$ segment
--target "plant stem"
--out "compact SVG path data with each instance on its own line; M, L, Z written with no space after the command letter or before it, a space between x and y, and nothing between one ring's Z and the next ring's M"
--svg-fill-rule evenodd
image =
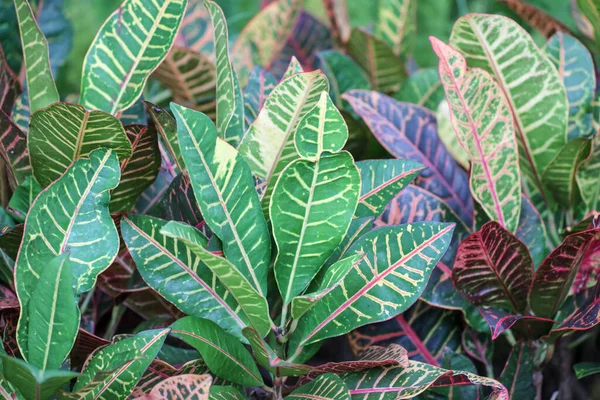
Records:
M83 315L84 315L91 300L93 299L94 289L91 289L86 295L83 302L82 303L80 309L80 314Z
M274 400L281 400L283 397L283 381L281 377L276 377L273 382L273 393L272 395Z

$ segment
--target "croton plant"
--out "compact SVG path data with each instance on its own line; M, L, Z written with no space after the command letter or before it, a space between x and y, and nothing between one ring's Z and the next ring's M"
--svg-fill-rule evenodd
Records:
M7 399L382 399L575 399L594 395L592 374L600 371L597 325L600 321L600 134L600 97L596 97L596 60L600 60L600 0L563 1L567 14L516 0L491 5L499 14L468 13L469 4L461 0L453 26L425 39L417 21L447 12L451 1L383 0L373 3L374 18L351 19L348 14L366 13L364 1L265 0L245 27L230 36L222 7L210 0L125 0L101 25L82 60L81 81L76 90L57 77L75 75L70 55L77 18L61 0L0 0L0 220L0 333L0 396ZM229 10L232 2L218 1Z

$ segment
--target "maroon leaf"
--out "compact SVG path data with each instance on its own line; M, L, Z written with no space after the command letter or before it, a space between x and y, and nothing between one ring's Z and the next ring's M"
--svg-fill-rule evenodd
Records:
M0 156L7 167L9 182L12 189L22 183L27 176L31 175L31 168L27 146L27 140L26 136L9 117L6 113L0 110Z
M480 362L485 366L489 376L493 376L493 369L492 360L494 349L494 345L489 335L487 334L481 333L467 327L463 332L462 337L462 346L466 354L467 354L472 358Z
M550 334L552 335L568 333L570 332L587 330L591 329L600 323L600 284L597 284L594 289L590 290L591 295L585 305L578 307L580 308L562 322L558 327L553 329Z
M600 238L596 238L591 241L581 263L579 270L578 270L571 289L571 294L576 294L581 292L594 283L593 276L597 281L600 270Z
M0 110L4 112L5 114L10 115L15 102L22 90L19 80L15 73L12 71L7 62L1 44L0 46Z
M526 246L512 234L495 221L490 221L483 226L480 231L474 233L462 242L459 247L453 270L453 281L456 288L472 303L476 305L495 306L509 309L518 312L523 312L527 306L527 295L531 284L533 269L532 261Z
M422 107L412 104L398 102L392 98L376 92L361 90L352 90L344 94L343 98L348 101L356 113L360 115L380 143L393 155L397 158L417 161L426 167L416 180L416 184L428 190L441 198L469 225L473 222L473 201L470 192L467 173L457 164L438 137L435 117L432 112Z
M492 340L494 340L507 330L513 328L517 329L525 336L532 338L538 337L547 332L554 322L553 320L549 319L532 316L512 315L503 310L487 308L480 308L479 311L489 325L492 336Z
M147 320L153 319L162 320L175 320L184 316L175 306L165 300L153 290L149 287L145 290L137 291L129 294L129 296L124 300L124 305L142 317Z
M159 203L159 206L161 211L159 216L163 219L184 222L197 228L201 228L206 227L191 186L191 182L187 173L183 173L176 176L168 188L164 193Z
M136 266L128 251L126 249L118 255L112 265L99 276L97 282L98 287L107 294L114 298L124 293L139 291L148 289L147 287L136 272Z
M592 240L598 237L600 229L591 229L589 230L577 233L567 236L561 245L556 248L542 263L536 272L534 276L529 296L530 304L532 310L537 316L546 317L552 317L558 310L564 301L569 292L580 265Z
M563 32L572 34L569 28L565 25L540 9L530 4L528 4L520 0L499 0L512 10L516 14L538 31L546 38L550 38L555 32Z

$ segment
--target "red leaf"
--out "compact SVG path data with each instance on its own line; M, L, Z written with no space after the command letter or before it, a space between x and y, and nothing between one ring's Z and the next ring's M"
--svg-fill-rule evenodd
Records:
M549 319L532 316L512 315L504 311L490 308L480 308L479 311L490 327L493 341L505 331L514 327L525 331L527 336L534 338L533 336L541 336L540 332L547 331L555 321ZM527 324L519 327L514 324L521 323L527 322ZM535 327L531 326L536 323Z
M8 65L1 45L0 46L0 110L4 112L5 114L10 115L14 104L21 91L21 86L18 78Z

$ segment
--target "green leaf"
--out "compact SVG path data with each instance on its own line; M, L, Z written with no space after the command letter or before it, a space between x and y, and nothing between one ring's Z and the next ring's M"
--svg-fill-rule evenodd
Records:
M250 125L255 121L266 100L277 84L277 81L271 73L264 70L257 66L252 70L247 84L244 90L244 103L245 119L247 124Z
M576 182L580 191L581 197L589 210L600 209L600 185L598 182L598 172L600 169L600 135L597 134L592 140L590 157L586 161L582 162L576 172Z
M300 319L298 326L291 339L291 345L295 345L298 351L304 346L331 337L346 333L360 326L388 319L404 311L415 302L424 290L432 270L448 248L454 228L453 224L416 222L411 224L380 228L366 234L353 244L347 254L363 253L367 256L350 272L339 286L327 295Z
M177 121L179 142L195 195L208 226L223 243L224 255L251 283L260 294L266 294L267 276L271 253L270 246L270 237L265 219L261 212L259 200L254 187L254 183L250 169L235 149L218 137L215 126L209 118L201 113L173 104L171 106Z
M132 209L136 201L143 191L153 183L158 173L161 162L161 158L156 130L142 125L129 125L124 128L131 145L132 151L131 156L122 160L120 168L121 170L121 178L119 184L111 193L110 212L128 211Z
M99 149L92 152L87 159L80 159L73 163L66 173L38 196L31 207L25 226L24 237L15 266L15 284L20 303L22 305L18 331L19 343L26 343L29 314L27 305L47 263L57 255L69 250L75 293L79 294L89 291L94 285L97 276L109 266L117 255L119 244L117 231L108 209L109 191L118 185L119 177L119 167L116 155L112 150ZM21 348L22 355L27 355L27 349Z
M459 19L454 26L450 40L450 44L464 55L470 68L482 68L494 77L506 95L514 118L517 138L519 142L519 152L521 169L528 181L544 194L542 175L567 141L568 108L566 91L557 71L552 64L537 47L531 37L515 22L505 17L479 14L470 14Z
M360 66L366 73L372 88L377 91L387 93L394 92L399 89L407 75L403 63L399 57L394 54L392 50L384 41L362 28L353 28L348 45L348 53Z
M334 104L339 108L344 108L345 101L343 101L342 96L346 91L353 89L363 89L367 90L372 88L366 76L359 66L349 57L345 54L341 52L332 50L322 51L317 54L318 61L318 66L324 73L327 77L330 83L330 89L329 93Z
M348 274L362 259L365 255L355 254L336 262L326 269L321 279L317 278L313 283L319 281L317 286L313 292L309 286L308 293L293 298L291 306L292 317L297 320L315 305L321 299L341 284L344 279Z
M466 59L458 52L438 39L431 37L432 46L439 58L439 71L450 109L453 127L459 141L466 150L471 162L470 185L473 196L481 205L491 219L497 221L509 231L515 232L518 225L521 206L521 181L513 118L508 102L501 88L490 74L480 69L467 69Z
M234 383L247 386L259 386L263 385L260 373L251 355L236 337L228 334L217 325L210 321L192 317L184 317L171 325L171 334L183 340L191 346L198 350L212 373L222 378Z
M327 400L349 400L351 399L348 388L340 378L333 374L329 373L318 376L315 380L299 387L285 398L289 400L310 400L314 399Z
M440 80L437 68L425 68L417 71L411 74L400 89L392 96L399 101L411 103L423 106L433 111L436 111L441 101L445 99L444 89Z
M53 103L59 101L59 95L52 74L49 58L48 42L36 22L31 8L27 0L14 0L16 10L19 23L27 81L27 86L30 108L32 113Z
M114 150L121 161L131 156L132 148L122 125L118 119L106 113L98 111L86 111L82 106L66 103L56 103L32 115L28 137L28 144L34 176L42 187L46 187L61 176L77 158L87 157L94 149L102 147Z
M286 69L281 79L280 78L280 82L296 74L305 72L302 66L296 57L297 56L291 56L291 58L287 68Z
M343 239L348 229L358 201L360 186L360 176L351 156L348 152L333 154L326 152L315 162L303 159L296 160L283 171L275 187L270 207L274 236L278 252L274 265L275 277L285 305L304 290Z
M328 268L336 262L341 260L350 246L360 237L367 232L371 230L374 218L372 217L363 217L361 218L353 218L351 222L346 235L340 244L330 257L321 271L319 276L323 273L326 268Z
M185 165L181 153L177 133L177 125L175 119L168 111L157 106L149 102L144 101L144 104L149 115L156 130L159 134L162 140L162 143L169 153L174 161L179 171L184 172L185 170Z
M226 259L213 254L205 248L206 244L206 239L195 229L192 226L173 221L171 221L161 229L161 233L165 235L181 242L193 253L218 277L222 284L226 287L236 300L251 323L263 337L267 335L271 327L271 323L268 306L266 298L260 295L252 286L245 276L243 275Z
M216 125L220 137L224 139L233 146L237 147L244 133L244 107L241 95L241 89L234 72L229 58L228 45L228 34L226 20L222 10L217 4L212 1L206 1L205 4L210 14L213 26L213 30L216 56L217 112Z
M513 397L525 399L534 399L536 396L536 388L534 384L534 365L535 355L527 342L520 342L513 347L505 366L498 380L508 389Z
M594 374L600 373L600 363L594 362L586 362L582 363L575 364L573 368L578 379L581 379L587 376Z
M373 160L361 161L356 164L359 169L361 176L361 192L355 216L360 217L378 216L382 213L389 202L407 185L412 182L425 167L419 163L409 160L391 159L389 160Z
M20 223L25 222L26 217L32 203L42 190L41 186L36 182L33 176L29 176L15 189L9 202L7 210L15 220Z
M81 89L81 104L88 109L105 111L114 114L131 106L140 96L150 73L163 61L172 45L183 16L187 2L186 0L166 0L159 2L151 0L125 0L118 9L114 11L104 23L90 47L84 62Z
M40 370L22 360L2 355L2 362L4 375L7 380L15 386L26 399L45 400L50 398L58 392L63 386L74 378L80 375L71 371L57 370Z
M440 140L444 145L454 160L462 166L464 170L469 170L469 155L458 139L453 127L450 112L450 107L447 101L445 99L440 102L435 114L435 116L437 123L437 129ZM442 85L442 91L445 97L444 89Z
M73 347L79 328L80 313L74 295L72 281L71 264L68 251L47 262L41 272L40 277L27 306L29 310L29 323L27 339L27 343L19 343L20 348L28 348L27 359L31 364L43 370L59 369L65 359Z
M546 44L544 52L557 69L560 77L563 81L566 88L569 106L568 135L569 140L580 138L589 138L598 132L592 130L592 115L591 111L595 93L596 81L594 64L591 55L585 46L572 36L559 32L551 37Z
M169 302L173 304L186 314L211 320L216 323L229 333L241 338L241 331L247 324L245 316L239 305L208 268L202 263L198 257L189 250L183 242L168 237L159 232L168 222L148 216L133 215L122 219L121 226L123 239L136 264L141 275L145 282Z
M209 396L209 400L245 400L248 398L240 392L240 390L232 386L223 386L213 385L210 389Z
M588 20L591 25L593 29L594 38L596 43L600 43L600 3L595 0L576 0L577 6L581 11L584 17Z
M141 332L134 336L117 341L96 351L86 363L81 374L73 388L73 392L82 389L100 373L111 371L102 382L89 392L88 397L96 399L117 400L128 397L141 377L161 348L170 329L161 330L150 330Z
M379 2L378 17L375 25L374 34L382 39L391 47L394 54L398 56L407 57L412 54L415 42L416 30L416 21L417 17L416 12L417 0L384 0Z
M27 147L27 136L17 124L6 114L0 111L0 156L3 160L6 166L9 184L12 189L23 183L26 178L32 174L29 155ZM25 122L28 126L29 121Z

